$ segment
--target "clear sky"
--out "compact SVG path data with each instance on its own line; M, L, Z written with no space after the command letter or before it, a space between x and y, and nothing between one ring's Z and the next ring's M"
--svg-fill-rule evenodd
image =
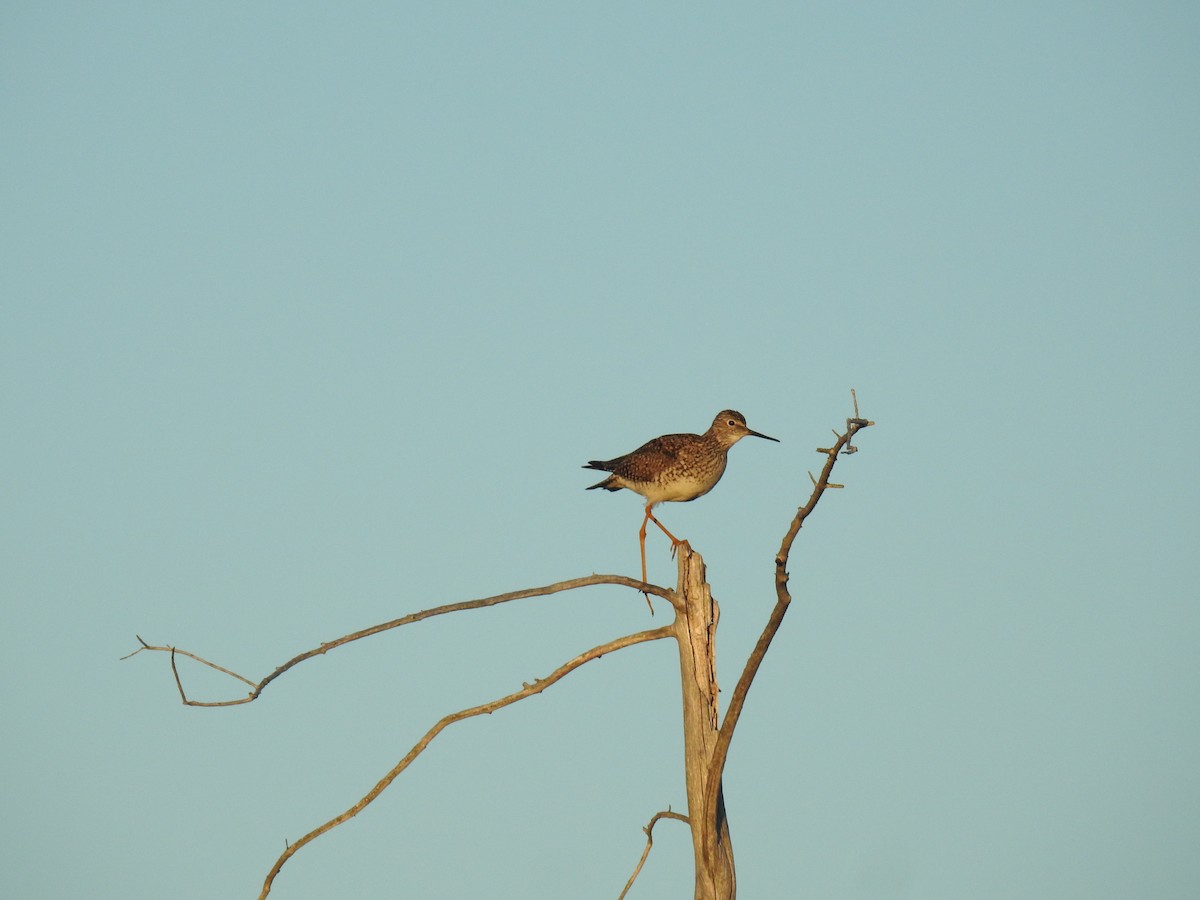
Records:
M507 693L596 643L664 622L632 591L602 587L426 623L317 658L274 684L259 703L215 712L181 707L163 655L117 660L144 638L191 649L255 678L318 642L425 607L598 572L637 574L638 497L586 491L585 460L615 456L662 432L702 430L726 406L783 443L742 441L713 494L660 510L665 524L703 553L721 610L719 680L730 690L773 602L772 557L854 387L872 428L798 541L792 559L793 607L752 692L730 758L725 787L744 898L1194 898L1200 895L1200 484L1193 458L1200 435L1200 5L1183 3L1018 2L988 3L7 3L0 13L0 616L6 651L0 655L0 896L251 898L282 847L358 799L441 714ZM676 653L663 642L608 655L531 701L451 729L373 807L287 864L273 897L615 898L637 859L651 813L684 807ZM691 845L684 827L665 821L632 898L688 897ZM238 697L239 687L183 669L200 699ZM650 534L650 580L674 583L666 540Z

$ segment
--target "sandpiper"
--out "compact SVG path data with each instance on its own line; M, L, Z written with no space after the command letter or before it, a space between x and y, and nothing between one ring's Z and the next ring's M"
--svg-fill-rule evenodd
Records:
M660 502L687 502L706 494L716 485L725 471L729 448L746 435L778 442L778 439L750 430L742 413L732 410L723 410L715 417L711 426L704 434L668 434L653 439L632 452L614 459L589 461L584 467L611 473L608 477L586 489L602 488L611 491L627 489L643 496L646 500L645 515L639 534L643 582L647 580L645 553L645 539L648 522L653 521L671 541L673 551L682 541L674 537L652 513L652 508Z

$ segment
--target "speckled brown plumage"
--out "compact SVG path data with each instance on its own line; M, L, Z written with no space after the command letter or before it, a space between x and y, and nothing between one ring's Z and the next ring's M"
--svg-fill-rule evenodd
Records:
M670 434L655 438L628 454L608 460L592 460L583 467L611 473L607 478L587 488L613 491L628 489L646 498L645 516L639 535L642 557L642 578L646 579L644 540L647 522L654 521L671 540L673 547L680 543L652 514L652 506L662 502L688 502L705 494L717 484L725 470L729 448L746 435L777 441L776 439L749 429L742 414L733 410L723 410L715 417L711 426L704 434Z

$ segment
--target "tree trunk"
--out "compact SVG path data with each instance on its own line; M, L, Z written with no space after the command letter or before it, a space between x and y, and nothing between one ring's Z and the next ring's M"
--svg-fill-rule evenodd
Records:
M684 543L678 549L678 596L681 602L676 614L675 632L679 649L683 703L686 786L689 819L695 854L695 900L735 900L736 884L732 846L723 801L723 792L718 789L715 809L706 809L704 797L719 726L718 688L716 678L715 637L720 608L712 598L701 556Z

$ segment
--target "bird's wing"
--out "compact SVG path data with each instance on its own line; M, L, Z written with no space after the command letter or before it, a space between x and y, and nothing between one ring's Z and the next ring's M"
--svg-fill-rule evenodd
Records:
M646 480L654 474L668 469L678 460L681 443L676 435L664 435L651 440L635 451L610 462L613 466L608 470L616 474L638 480Z

